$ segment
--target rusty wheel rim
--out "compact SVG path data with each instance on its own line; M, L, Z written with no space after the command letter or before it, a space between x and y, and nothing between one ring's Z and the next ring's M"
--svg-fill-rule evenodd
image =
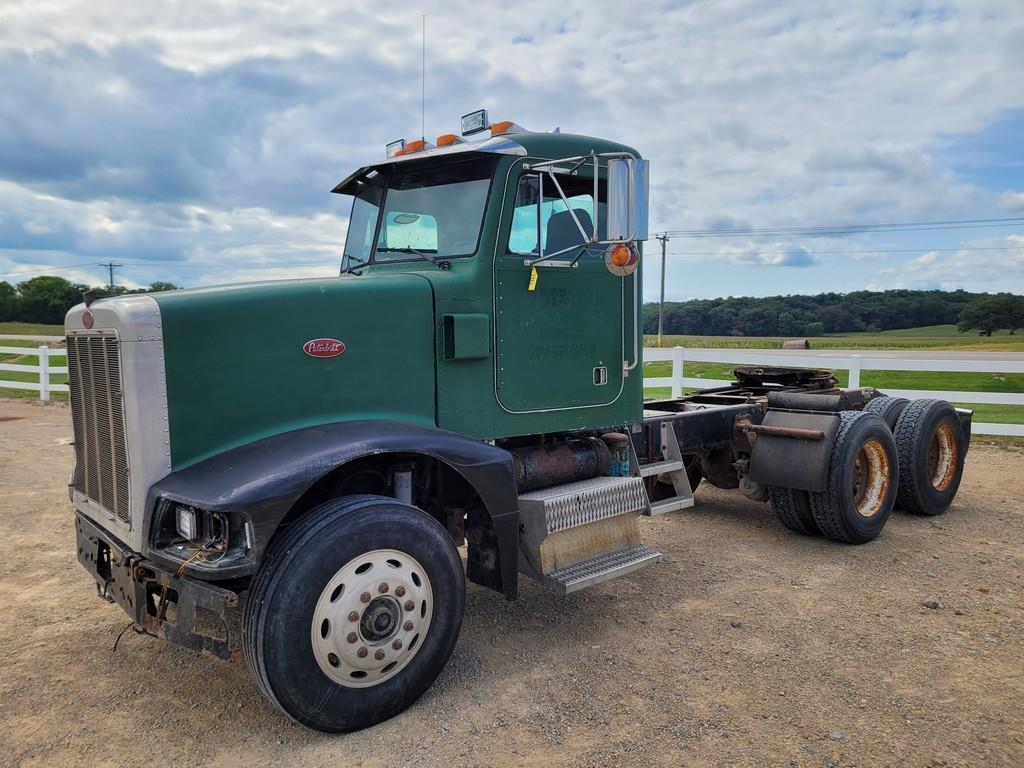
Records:
M950 486L955 476L958 459L958 450L956 436L952 427L947 423L941 423L933 434L928 446L927 466L930 482L935 489L941 492L946 491Z
M883 445L877 439L870 439L863 444L855 459L852 472L853 477L852 490L853 501L858 514L865 518L872 518L879 514L883 508L888 493L890 474L889 458Z

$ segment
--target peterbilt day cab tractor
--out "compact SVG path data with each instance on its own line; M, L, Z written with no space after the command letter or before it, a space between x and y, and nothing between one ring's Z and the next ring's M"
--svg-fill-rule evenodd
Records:
M389 146L386 157L357 169L332 190L353 199L340 275L134 296L94 298L68 312L66 330L76 466L68 488L76 515L78 558L95 579L99 595L126 610L136 630L224 658L243 656L261 691L292 719L322 731L349 731L379 722L407 708L429 687L453 651L462 621L467 579L515 600L521 573L565 594L639 570L662 557L642 541L639 517L689 509L700 481L769 502L785 527L855 545L878 537L895 505L926 516L946 510L958 489L970 435L970 413L933 399L909 402L868 389L842 390L827 370L737 369L734 385L655 402L644 402L640 287L643 243L647 236L647 162L631 147L586 136L528 132L477 112L464 117L462 135Z

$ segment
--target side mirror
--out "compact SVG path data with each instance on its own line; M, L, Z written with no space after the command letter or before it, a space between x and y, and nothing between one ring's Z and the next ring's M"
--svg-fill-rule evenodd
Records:
M612 159L608 161L606 198L607 204L607 222L606 239L613 242L643 241L648 239L649 162L645 159L631 159Z

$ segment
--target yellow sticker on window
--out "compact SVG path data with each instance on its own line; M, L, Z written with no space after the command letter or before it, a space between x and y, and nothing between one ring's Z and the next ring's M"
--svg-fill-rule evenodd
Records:
M528 287L528 291L531 292L535 291L538 281L539 275L536 267L531 267L531 269Z

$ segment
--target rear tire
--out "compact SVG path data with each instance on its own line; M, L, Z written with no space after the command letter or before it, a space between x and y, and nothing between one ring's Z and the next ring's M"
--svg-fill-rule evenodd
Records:
M892 432L880 416L872 413L846 411L839 414L841 420L830 458L825 491L809 493L812 513L822 533L833 540L854 544L866 543L879 535L891 514L896 498L898 475L897 451Z
M803 490L777 487L768 487L769 502L782 524L791 531L810 536L816 536L822 534L811 510L809 493Z
M244 611L243 647L247 665L264 694L295 721L324 732L345 732L365 728L392 717L411 705L432 683L450 657L460 631L465 601L465 581L460 557L447 531L425 512L387 497L360 495L331 500L311 510L272 544L253 583Z
M899 507L911 513L932 516L942 514L950 505L958 490L962 476L967 447L959 417L952 405L944 401L923 399L911 402L900 416L894 430L899 460L900 475L897 503Z
M877 414L887 423L890 428L894 430L899 416L910 402L908 399L899 397L882 396L871 399L864 407L863 411Z

